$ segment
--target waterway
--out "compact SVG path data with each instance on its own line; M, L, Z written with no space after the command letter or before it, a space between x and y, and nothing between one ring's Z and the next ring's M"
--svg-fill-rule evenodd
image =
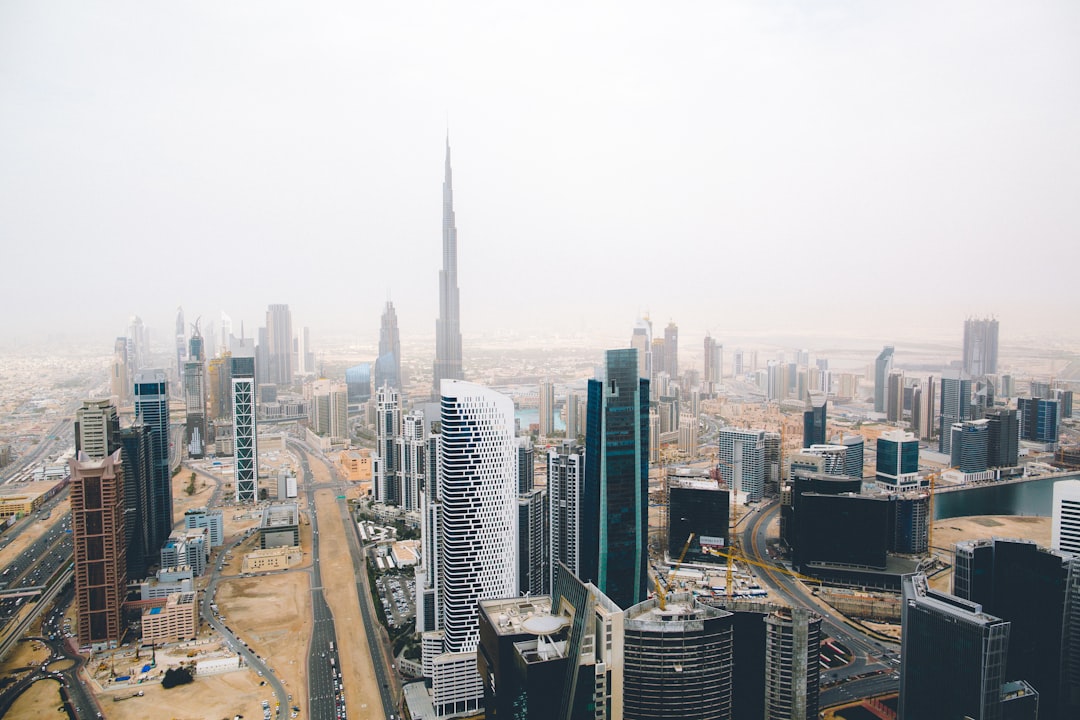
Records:
M1022 482L985 485L955 491L936 493L934 499L934 520L973 515L1013 515L1051 517L1052 511L1053 483L1064 480L1080 478L1080 472L1067 476L1057 476L1034 479Z

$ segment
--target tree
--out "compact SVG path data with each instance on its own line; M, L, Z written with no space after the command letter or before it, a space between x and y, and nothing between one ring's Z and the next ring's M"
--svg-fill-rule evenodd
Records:
M189 482L184 491L190 496L194 494L196 490L195 485L196 477L196 473L192 472L189 479Z
M192 683L194 679L193 675L190 669L182 667L171 668L166 671L161 683L164 690L177 686Z

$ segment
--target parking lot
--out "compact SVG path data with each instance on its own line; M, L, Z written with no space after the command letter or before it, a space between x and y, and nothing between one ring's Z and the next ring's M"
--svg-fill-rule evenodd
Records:
M412 577L388 573L380 576L376 579L379 594L385 613L389 627L393 629L412 623L415 617L415 582Z

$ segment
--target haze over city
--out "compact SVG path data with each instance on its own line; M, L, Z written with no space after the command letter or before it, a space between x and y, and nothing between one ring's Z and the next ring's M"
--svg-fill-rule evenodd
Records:
M108 343L135 313L167 339L177 305L206 322L225 312L255 329L268 302L285 302L319 336L372 338L386 297L393 299L405 338L434 335L444 141L451 137L459 237L462 331L466 334L625 336L638 312L678 321L686 337L820 333L878 338L952 337L967 316L993 315L1002 321L1002 343L1074 332L1059 321L1077 308L1068 277L1078 258L1080 127L1080 9L1073 3L730 3L689 3L662 9L642 3L558 4L523 8L477 3L383 6L331 3L308 7L276 3L13 3L0 8L0 230L8 251L3 290L8 336L28 343L50 334Z

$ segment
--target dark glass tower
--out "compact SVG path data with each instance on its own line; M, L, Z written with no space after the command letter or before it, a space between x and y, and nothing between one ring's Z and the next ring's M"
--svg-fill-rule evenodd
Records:
M125 506L125 533L127 549L127 577L133 579L146 577L148 567L158 549L153 545L154 529L151 513L153 470L151 452L151 432L142 420L137 420L130 426L119 431L122 447L125 484L124 498Z
M638 377L637 349L607 350L604 380L590 380L588 386L585 478L582 514L582 578L589 580L621 608L628 608L645 599L647 592L647 541L649 418L648 412L649 380Z
M459 294L457 276L457 235L453 200L450 146L447 138L443 195L443 267L439 274L440 314L436 324L436 354L433 371L433 399L440 398L441 379L463 379L462 360L462 345L460 327Z
M160 547L169 536L173 526L170 460L169 396L166 375L162 369L141 371L136 375L134 387L135 412L137 418L147 426L150 438L150 462L152 478L150 483L151 547Z
M803 447L808 448L815 444L825 444L826 436L827 395L815 392L810 394L803 416Z

